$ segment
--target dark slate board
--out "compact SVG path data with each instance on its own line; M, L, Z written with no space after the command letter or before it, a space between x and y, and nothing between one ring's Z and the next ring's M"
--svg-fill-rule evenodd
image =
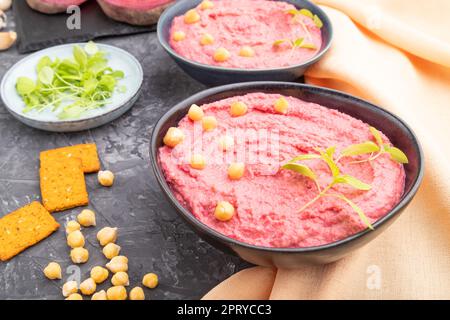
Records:
M81 42L107 36L116 36L154 31L156 26L146 27L132 26L109 19L103 12L96 1L89 1L81 6L81 29L77 30L69 30L66 25L67 20L70 15L65 13L53 15L48 15L37 12L31 9L27 4L25 0L14 1L13 9L19 41L18 46L18 52L25 53L35 51L55 45L73 42Z

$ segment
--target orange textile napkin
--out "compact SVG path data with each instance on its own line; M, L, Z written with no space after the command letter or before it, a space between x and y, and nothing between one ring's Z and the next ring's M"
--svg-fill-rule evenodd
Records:
M450 128L450 21L446 16L450 11L450 0L413 1L409 0L316 0L329 16L335 29L332 48L323 59L308 70L305 78L308 83L341 90L373 102L393 112L405 120L417 134L424 150L426 167L424 181L415 199L392 226L371 243L340 261L327 265L306 267L294 270L273 270L268 268L256 267L239 272L220 284L206 295L203 299L450 299L450 163Z

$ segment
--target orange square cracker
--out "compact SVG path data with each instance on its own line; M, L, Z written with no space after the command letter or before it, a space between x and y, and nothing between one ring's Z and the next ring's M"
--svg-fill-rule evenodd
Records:
M48 160L52 160L65 157L72 157L81 159L83 171L86 173L91 173L100 171L100 163L98 155L97 148L95 144L82 144L54 149L41 152L40 157L41 163Z
M40 184L43 206L50 212L62 211L68 209L88 204L88 195L85 182L84 174L82 168L82 162L79 158L67 157L57 158L48 158L41 162L40 171Z
M0 219L0 261L5 261L10 259L29 247L34 245L47 237L59 228L59 225L49 212L38 202L33 202L1 218Z

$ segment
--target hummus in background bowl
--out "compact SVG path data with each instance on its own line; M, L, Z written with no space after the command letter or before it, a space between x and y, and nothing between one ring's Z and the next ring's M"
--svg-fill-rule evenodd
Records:
M178 54L190 60L204 64L231 68L246 69L266 69L284 67L300 64L311 59L318 53L322 43L320 25L321 21L314 22L314 14L308 10L296 13L297 9L294 5L283 1L255 0L214 0L207 2L212 7L199 5L190 13L194 15L198 14L198 23L186 23L189 12L174 18L170 31L170 45ZM218 60L216 56L221 50L229 55L223 60Z
M181 0L169 8L161 15L157 29L159 42L168 53L183 70L195 79L207 85L215 85L240 82L269 80L274 81L292 81L301 77L308 67L319 60L330 47L332 36L331 22L326 15L317 5L305 0L287 0L283 1L269 0L208 0L204 1L198 0L191 1Z

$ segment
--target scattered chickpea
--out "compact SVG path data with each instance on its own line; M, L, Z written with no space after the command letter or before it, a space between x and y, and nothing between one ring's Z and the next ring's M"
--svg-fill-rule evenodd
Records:
M227 49L223 48L218 48L215 52L213 56L213 59L217 62L224 62L228 60L231 56L230 52Z
M80 284L79 288L82 294L85 295L91 295L95 293L97 285L93 278L88 278Z
M207 116L202 119L202 124L204 131L210 131L214 130L217 126L217 119L213 116Z
M80 224L76 221L74 220L70 220L66 225L66 233L68 234L74 231L80 230L81 228Z
M179 144L180 143L184 141L185 136L182 130L178 128L174 127L170 127L167 132L164 138L163 139L164 144L172 148Z
M109 271L107 269L100 266L95 266L95 267L91 269L90 275L93 280L98 284L102 283L107 279L109 275Z
M107 300L107 295L105 290L100 290L102 291L97 292L92 295L91 300Z
M286 98L282 97L275 101L274 107L275 111L282 114L286 114L288 110L289 104Z
M200 5L200 9L203 10L212 9L214 7L214 3L212 1L208 0L204 0Z
M158 277L156 274L152 273L148 273L143 277L142 284L147 287L151 289L155 288L157 287L159 282Z
M101 245L102 246L104 246L110 243L114 243L117 239L117 232L118 234L117 228L105 227L104 226L97 234L97 238Z
M110 187L113 185L114 181L114 175L111 171L107 170L103 171L99 171L98 174L98 180L101 185L106 187Z
M256 54L255 53L254 49L249 46L244 46L240 49L239 54L242 57L252 57Z
M76 281L68 281L63 285L62 292L64 297L68 297L70 295L78 292L78 285Z
M129 284L129 277L127 273L122 271L120 271L116 273L112 276L111 282L113 285L114 286L128 286Z
M213 44L215 40L213 36L212 35L208 33L204 33L201 37L200 40L200 44L203 46L209 45Z
M219 140L219 146L222 151L226 151L231 149L234 145L234 141L233 137L227 135L222 137Z
M206 162L203 156L199 154L193 154L190 160L190 164L193 169L201 170L205 168L206 164Z
M217 219L224 222L229 221L233 216L235 212L235 210L232 204L226 201L219 201L217 205L214 213L216 218Z
M244 102L236 101L231 104L230 113L233 117L238 117L243 115L247 113L248 108L246 104Z
M107 291L107 299L110 300L126 300L127 298L127 294L126 290L124 286L116 286L109 288Z
M201 18L199 14L195 9L191 9L186 12L184 16L184 22L187 24L193 24L199 22Z
M53 280L58 279L62 279L62 272L61 267L58 263L54 262L50 262L44 270L44 274L48 279Z
M131 300L145 300L145 294L142 288L140 287L135 287L130 291L129 298Z
M102 250L104 255L107 259L111 259L119 255L121 248L120 246L114 243L108 243Z
M83 298L80 294L76 293L74 293L70 295L64 300L83 300Z
M241 162L237 162L237 163L231 163L228 169L228 174L229 178L233 180L237 180L241 178L244 174L245 170L245 164Z
M95 212L91 210L87 209L85 209L81 211L81 212L77 217L77 219L80 225L81 225L84 227L96 226L96 219Z
M204 115L202 108L195 104L192 104L188 112L188 117L193 121L198 121L202 119Z
M67 245L72 248L76 248L83 247L85 244L85 239L83 235L80 230L77 230L72 232L67 235Z
M175 31L172 36L172 38L173 40L178 42L179 41L183 41L186 37L186 36L185 32L181 31Z
M73 263L78 264L86 263L88 261L89 257L89 253L87 249L81 247L77 247L77 248L72 249L70 253L70 256L73 262Z
M106 266L112 273L123 272L127 272L128 270L128 259L124 256L117 256L113 258L112 258L110 262L106 264Z

